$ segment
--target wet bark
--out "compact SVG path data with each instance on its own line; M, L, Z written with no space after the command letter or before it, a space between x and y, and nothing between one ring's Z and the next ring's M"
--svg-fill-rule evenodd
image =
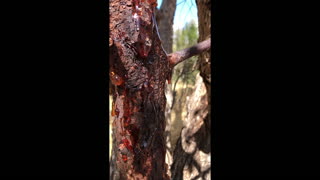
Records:
M111 160L112 170L111 175L111 179L169 179L167 173L168 167L165 161L166 148L164 135L165 129L165 111L166 105L165 88L166 80L170 80L172 71L174 64L170 64L168 57L162 46L159 36L155 19L154 13L156 5L156 0L110 0L110 13L109 56L111 91L113 102L111 115L113 116L113 132L112 136L113 144Z
M114 165L111 179L170 179L166 173L168 167L165 162L165 141L164 137L165 125L165 115L166 99L164 91L166 81L169 77L171 70L166 54L162 47L160 39L158 35L154 14L156 3L152 0L147 0L143 1L135 0L131 1L125 0L110 0L110 36L109 43L110 53L109 57L110 71L110 79L112 83L113 109L112 107L113 123L113 143L112 162Z

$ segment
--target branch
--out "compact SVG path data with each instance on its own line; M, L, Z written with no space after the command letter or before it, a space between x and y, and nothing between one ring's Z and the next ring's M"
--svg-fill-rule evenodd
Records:
M210 38L206 40L201 42L196 45L192 46L193 47L188 48L172 53L168 55L168 59L170 63L171 66L173 67L183 61L191 57L199 54L210 49L211 47L211 38Z

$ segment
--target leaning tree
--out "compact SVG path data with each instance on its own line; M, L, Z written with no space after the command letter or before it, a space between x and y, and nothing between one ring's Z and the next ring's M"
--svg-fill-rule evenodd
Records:
M210 49L210 39L204 41L190 48L176 52L167 55L161 44L154 13L157 5L156 0L109 0L110 21L109 46L109 57L111 89L111 94L113 98L112 112L113 120L113 148L111 164L113 166L111 179L170 179L167 173L167 166L165 162L165 154L166 148L164 136L165 124L165 109L166 105L165 88L166 81L170 82L173 67L177 64L190 57Z

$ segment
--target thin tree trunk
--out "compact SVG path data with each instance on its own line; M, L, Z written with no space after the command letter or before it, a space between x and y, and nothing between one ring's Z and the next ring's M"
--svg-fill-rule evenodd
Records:
M174 16L176 8L176 0L163 0L160 9L157 13L157 21L162 42L163 42L163 46L165 50L167 53L171 53L172 52L173 38L173 24Z
M163 0L160 8L156 13L156 18L159 30L160 37L164 48L167 53L171 53L172 52L173 42L173 24L174 16L176 8L176 0ZM172 155L171 134L171 115L170 117L171 111L171 105L172 107L174 102L173 100L174 98L172 90L172 85L171 83L166 85L165 93L167 98L167 104L165 112L166 126L165 130L166 148L166 162L169 166L168 173L170 176L170 167L172 163Z

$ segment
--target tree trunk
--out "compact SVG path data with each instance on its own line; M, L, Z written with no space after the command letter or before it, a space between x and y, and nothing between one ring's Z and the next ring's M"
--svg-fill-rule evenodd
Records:
M157 13L156 18L157 16L157 21L162 42L164 42L163 45L163 46L165 50L168 54L172 52L173 36L173 24L174 16L176 8L176 0L163 0L160 9Z
M113 123L113 149L112 162L114 165L111 179L170 179L166 173L168 167L165 163L165 141L164 137L165 125L165 116L166 98L164 93L166 80L172 71L166 54L162 47L158 34L154 15L154 11L156 4L156 0L110 0L110 37L109 42L110 56L110 79L112 83L112 89L113 103L112 114L114 118Z
M167 53L171 53L172 52L173 42L173 24L174 16L176 8L176 0L163 0L161 5L160 10L156 11L156 19L158 26L159 34L164 48ZM165 112L166 126L165 130L166 148L166 163L167 163L169 167L171 166L172 162L172 155L171 134L171 120L170 115L171 111L171 107L173 103L173 95L171 87L172 87L171 83L166 86L165 92L167 99L167 104ZM169 168L167 173L170 175L170 169L171 168Z
M211 61L212 63L211 55L211 51L207 51L201 54L200 53L198 63L199 61L199 66L200 74L203 79L204 83L206 87L207 92L208 110L208 114L206 119L205 117L206 130L209 134L211 131ZM209 38L211 38L211 0L196 0L197 4L199 21L199 38L198 42L201 42ZM208 137L211 138L210 134Z
M187 118L173 154L173 162L171 170L172 179L210 179L211 170L210 168L211 164L210 160L211 152L211 124L211 114L210 110L211 106L211 74L210 63L211 53L209 51L200 54L198 61L200 73L197 80L194 94L187 101L188 106L187 109L188 113ZM199 21L199 42L210 38L211 20L211 0L197 0L198 15ZM205 87L206 92L200 92Z

